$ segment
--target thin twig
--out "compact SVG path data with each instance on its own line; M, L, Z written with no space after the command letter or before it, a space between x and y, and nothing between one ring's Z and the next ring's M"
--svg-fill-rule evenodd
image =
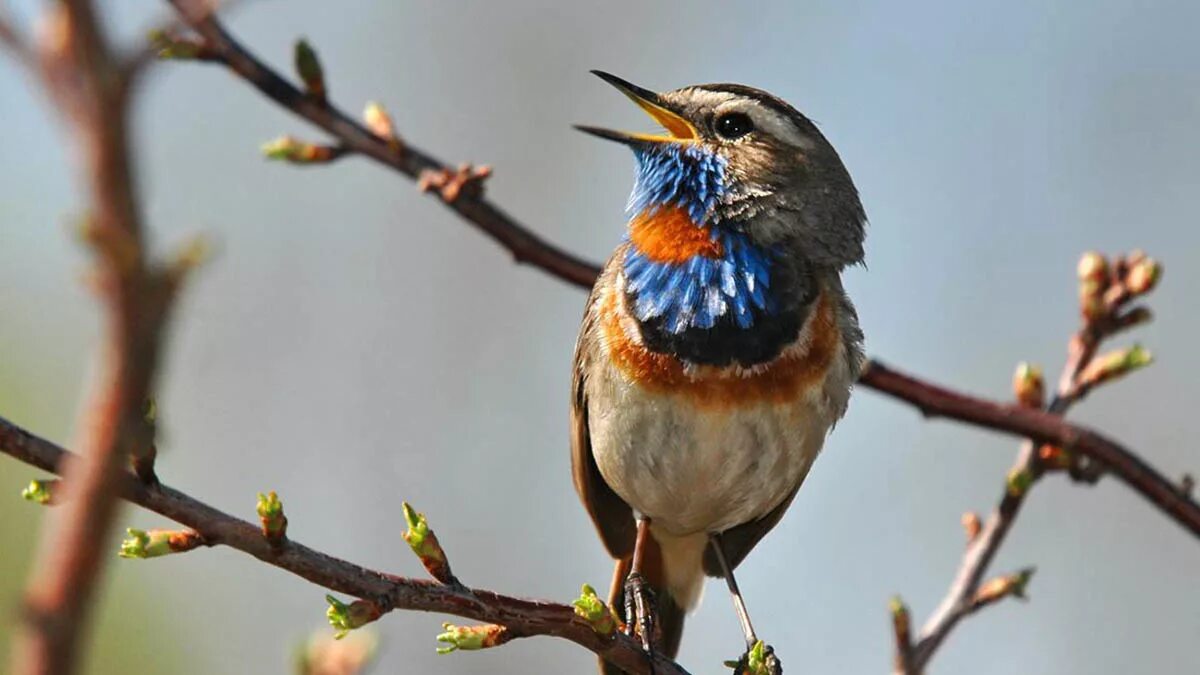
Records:
M203 0L167 0L178 10L184 21L200 35L232 71L272 100L330 134L348 151L368 157L414 180L418 179L426 172L453 172L457 169L406 143L401 147L377 136L333 105L306 95L261 61L232 37L215 17L209 4ZM597 266L545 240L514 220L482 195L465 193L452 200L441 190L431 190L430 194L510 252L518 263L530 264L576 286L590 288L600 270Z
M942 601L923 627L906 674L921 673L958 622L1004 595L990 597L985 603L979 600L980 587L991 563L1011 528L1030 490L1046 469L1038 454L1038 441L1049 442L1047 438L1031 435L1023 443L999 503L977 536L971 538L954 579ZM1083 326L1068 341L1068 356L1059 379L1057 390L1043 415L1060 419L1098 383L1086 375L1100 345L1106 338L1149 319L1149 312L1142 307L1123 313L1125 305L1134 297L1124 277L1129 268L1122 259L1114 268L1125 271L1110 274L1102 259L1089 252L1081 263L1081 273L1093 278L1082 278L1084 314ZM1165 511L1171 513L1171 504L1182 496L1169 480L1159 474L1122 469L1116 474ZM1094 483L1110 464L1100 455L1082 447L1076 438L1075 443L1055 443L1075 457L1088 457L1087 466L1072 460L1071 475L1078 481ZM1143 469L1150 469L1131 453L1121 452L1122 467L1141 464ZM1102 301L1092 314L1088 312L1090 294ZM1188 516L1183 521L1176 515L1177 521L1200 535ZM1194 505L1189 496L1182 495L1183 511ZM1036 411L1026 405L1015 408ZM1019 485L1013 486L1012 477L1018 478ZM1098 279L1099 285L1085 285Z
M121 497L199 532L206 545L224 545L242 551L270 565L283 569L322 587L372 601L387 609L417 610L449 614L505 626L513 636L555 636L575 642L634 675L651 673L651 667L639 643L615 630L608 638L599 634L568 605L517 598L485 590L404 577L371 570L309 548L289 538L277 548L269 542L258 525L235 518L166 485L149 489L130 473L121 472L117 486ZM7 455L47 471L59 473L80 461L78 457L0 417L0 447ZM688 675L681 666L657 654L652 671L658 675Z

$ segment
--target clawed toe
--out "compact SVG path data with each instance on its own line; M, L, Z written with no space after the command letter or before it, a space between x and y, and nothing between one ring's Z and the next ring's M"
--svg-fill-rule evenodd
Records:
M640 640L644 651L649 655L653 653L654 646L653 642L655 613L654 596L653 592L640 573L633 572L626 578L625 587L626 622L625 633L634 637L635 631Z

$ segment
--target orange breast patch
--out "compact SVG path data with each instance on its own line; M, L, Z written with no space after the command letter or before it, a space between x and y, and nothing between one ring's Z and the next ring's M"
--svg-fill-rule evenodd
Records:
M719 259L724 253L721 243L713 239L710 229L695 224L685 209L675 206L665 206L651 212L642 212L629 223L630 240L637 250L653 262L666 263L682 263L696 255Z
M836 357L841 337L828 293L823 290L813 311L806 323L807 349L786 349L779 357L751 372L735 373L731 367L691 366L686 369L683 362L670 355L650 351L630 337L623 324L615 292L610 291L605 297L600 308L600 318L611 360L622 373L648 390L689 397L698 405L709 408L726 408L762 402L783 403L794 401L811 387L820 385Z

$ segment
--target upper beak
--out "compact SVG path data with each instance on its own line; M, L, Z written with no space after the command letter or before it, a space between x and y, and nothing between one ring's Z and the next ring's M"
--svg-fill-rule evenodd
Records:
M667 131L667 135L626 132L581 125L574 126L579 130L606 139L630 145L641 143L684 142L695 140L698 136L696 128L683 117L674 111L655 93L608 73L593 69L591 72L618 89L646 112Z

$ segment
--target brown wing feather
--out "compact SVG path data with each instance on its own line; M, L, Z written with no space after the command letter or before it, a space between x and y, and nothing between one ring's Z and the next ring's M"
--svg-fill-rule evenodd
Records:
M636 525L631 508L605 482L596 464L591 447L586 393L587 347L590 341L595 339L593 310L595 291L588 301L575 353L570 414L571 433L572 469L574 484L581 501L595 525L606 548L612 557L619 559L632 555L636 538Z
M720 535L725 551L726 558L732 568L736 568L754 547L780 520L799 490L799 484L778 506L761 518L731 528ZM713 577L723 577L722 568L710 546L705 551L703 564L706 574Z

